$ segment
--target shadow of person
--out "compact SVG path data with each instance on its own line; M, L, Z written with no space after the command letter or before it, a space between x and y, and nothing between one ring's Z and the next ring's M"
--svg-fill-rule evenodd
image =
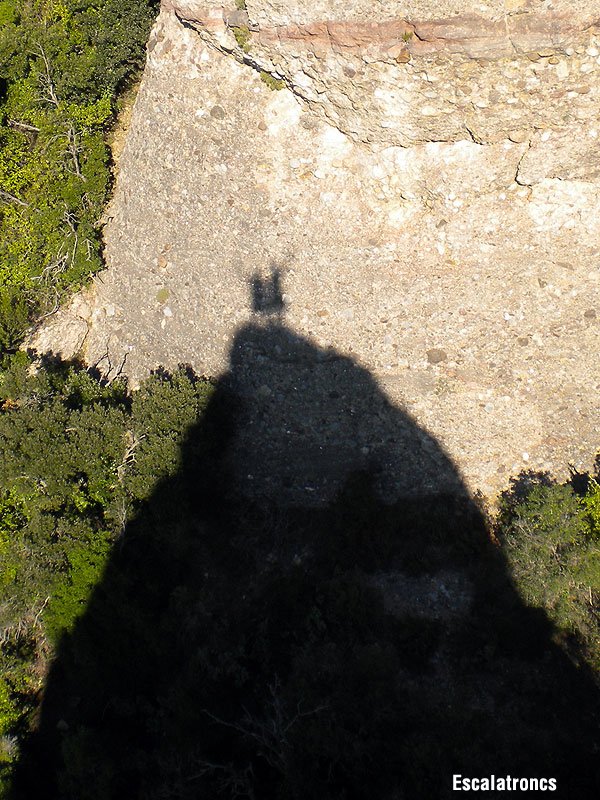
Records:
M392 406L372 376L352 358L319 347L286 326L279 273L269 279L253 278L254 320L237 331L230 351L230 369L218 382L209 407L183 442L179 471L161 483L129 524L73 633L64 637L48 680L39 725L24 756L16 788L16 797L111 800L215 797L353 799L443 798L452 796L452 774L556 778L560 797L590 797L597 786L595 755L596 688L583 668L576 668L553 642L553 629L543 612L524 606L511 581L503 555L491 540L483 517L443 448L402 410Z

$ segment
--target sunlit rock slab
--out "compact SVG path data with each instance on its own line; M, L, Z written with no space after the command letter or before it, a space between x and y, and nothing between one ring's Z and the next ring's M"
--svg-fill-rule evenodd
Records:
M105 231L107 271L35 335L36 349L78 353L112 377L122 371L135 383L155 367L188 363L206 375L225 375L251 402L237 452L239 479L249 491L288 492L290 501L312 502L321 490L333 494L352 470L377 468L380 491L390 498L406 493L476 490L492 495L521 469L545 470L563 476L568 464L587 468L600 444L597 424L598 370L600 189L597 172L598 111L586 93L577 94L572 131L546 107L546 126L481 140L455 134L465 123L461 109L452 112L445 140L429 141L426 125L420 142L406 148L382 135L370 143L331 122L311 102L289 90L270 91L254 68L238 61L163 10L151 37L146 71L137 100ZM277 273L282 297L273 305L258 303L252 286L271 286ZM286 349L304 358L304 369L285 369ZM306 396L305 419L301 426L302 404L289 399L292 391ZM265 452L259 457L249 451L262 441Z

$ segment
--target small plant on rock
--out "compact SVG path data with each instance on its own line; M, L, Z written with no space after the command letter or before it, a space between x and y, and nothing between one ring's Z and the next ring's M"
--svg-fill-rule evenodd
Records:
M284 80L276 78L269 73L265 71L260 71L260 78L270 89L274 91L283 89L286 85Z
M239 47L246 53L248 53L250 49L250 45L251 35L249 28L245 26L233 28L233 34Z

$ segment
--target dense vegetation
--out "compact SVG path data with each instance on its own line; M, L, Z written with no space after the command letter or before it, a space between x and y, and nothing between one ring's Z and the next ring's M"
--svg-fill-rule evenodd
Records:
M85 609L90 593L101 577L112 547L122 534L128 519L149 496L158 480L177 471L183 434L200 414L211 391L210 384L187 377L185 373L150 379L132 399L121 382L104 385L80 367L58 364L30 376L28 358L19 353L2 376L0 390L0 502L0 624L3 647L0 669L0 731L3 736L3 764L10 764L15 756L13 735L19 737L27 727L28 716L36 709L52 650Z
M534 607L544 608L567 644L571 637L584 645L585 656L600 676L600 487L599 483L600 463L598 458L596 476L574 474L571 483L557 486L547 475L525 475L514 481L513 489L504 496L500 516L496 525L497 535L508 557L516 583L525 602Z
M85 279L102 267L99 223L110 188L109 152L104 136L117 108L118 93L141 65L155 0L0 0L0 352L17 348L29 323L55 310L67 290L78 288Z
M600 490L591 476L579 476L575 484L555 485L543 476L524 476L507 496L493 531L474 505L457 509L449 500L424 510L422 504L382 507L365 477L356 476L334 504L318 511L254 505L237 497L222 458L237 412L221 389L185 370L154 375L133 396L119 380L108 385L78 365L49 364L33 375L21 353L3 373L0 391L0 503L2 674L0 705L5 789L23 750L19 797L109 798L278 797L362 798L390 798L398 785L410 797L444 797L451 770L481 774L500 769L522 775L546 773L573 782L576 797L590 792L596 691L588 665L600 665L597 606L600 589ZM400 569L414 578L455 569L473 582L476 604L465 620L388 613L372 576ZM513 579L526 603L517 599Z

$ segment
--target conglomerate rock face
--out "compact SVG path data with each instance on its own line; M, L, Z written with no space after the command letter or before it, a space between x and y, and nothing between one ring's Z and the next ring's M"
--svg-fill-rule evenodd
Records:
M585 469L600 445L597 427L598 389L600 186L600 3L587 0L390 0L247 0L246 9L187 0L166 0L149 41L146 71L136 104L105 229L107 271L31 339L38 349L80 354L112 376L121 369L135 381L158 365L192 364L198 372L227 378L252 401L239 452L251 453L266 417L275 421L277 443L292 437L279 466L295 498L312 500L326 482L334 490L347 470L370 465L376 452L389 470L416 449L411 481L380 481L388 495L419 491L445 490L458 480L452 462L470 489L493 494L521 469L547 470L556 475L568 464ZM329 413L319 417L294 401L294 425L284 418L291 392L301 393L320 409L319 387L330 396ZM332 475L301 478L327 441L337 442L326 459ZM260 457L239 458L243 480L254 481ZM275 287L277 297L257 299L256 286ZM423 436L407 440L408 420L414 420Z

